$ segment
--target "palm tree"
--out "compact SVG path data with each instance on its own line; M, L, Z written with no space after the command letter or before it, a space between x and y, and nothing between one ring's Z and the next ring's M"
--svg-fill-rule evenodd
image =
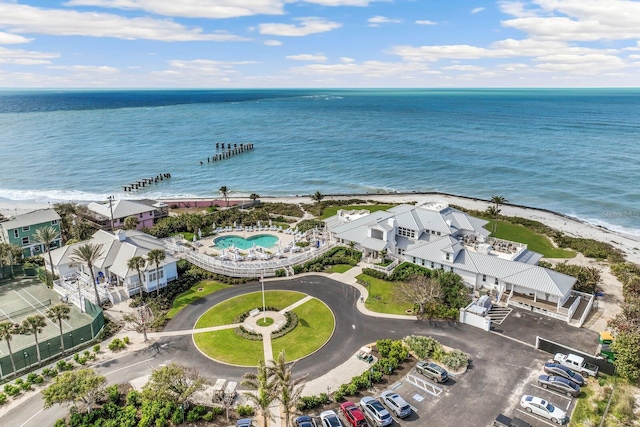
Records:
M139 222L137 217L133 215L125 218L123 228L126 230L133 230L137 228Z
M276 398L276 382L273 374L273 370L266 365L264 360L260 360L256 373L248 372L243 375L241 384L253 390L252 392L244 392L245 396L259 408L263 417L263 426L266 427L269 416L269 408L271 404Z
M508 201L505 197L497 195L492 195L491 199L489 200L493 203L494 203L496 208L499 209L500 205L502 205L506 203L508 203Z
M94 272L93 266L97 259L103 255L102 245L99 245L91 243L86 243L72 250L70 258L71 260L79 262L84 262L89 269L95 294L96 304L100 306L100 298Z
M141 269L145 267L146 265L146 260L141 256L134 256L128 260L127 265L129 269L135 269L137 272L140 287L142 287L143 283L141 272Z
M487 212L493 219L493 233L495 234L497 223L497 218L500 212L500 209L495 206L490 206L487 208Z
M326 196L319 191L316 191L311 197L311 199L318 203L320 203L325 197Z
M58 323L59 327L60 335L60 340L62 356L66 355L65 354L65 350L63 336L62 320L70 320L69 312L70 314L70 307L64 303L60 303L47 310L46 315L48 318Z
M254 202L261 197L256 193L252 193L249 197L251 201L252 200Z
M17 371L14 359L11 347L11 341L13 336L17 331L14 324L9 321L5 321L0 323L0 339L6 341L11 363L13 369L14 375Z
M52 286L54 277L54 268L51 255L50 246L59 236L58 232L53 226L46 227L40 228L34 233L34 237L36 241L44 245L45 250L48 254L51 271L51 284L47 277L47 284Z
M228 199L228 198L230 191L228 187L226 186L221 186L219 190L218 190L225 200L227 208L229 206Z
M39 345L38 334L40 334L47 325L45 316L38 314L39 315L30 316L23 320L22 325L22 330L26 332L34 335L35 342L37 355L38 365L42 364L41 363L41 357Z
M160 249L153 249L147 254L147 258L150 263L155 264L155 268L156 284L157 295L159 295L160 284L159 271L159 264L166 258L164 251Z
M283 349L279 354L276 361L271 361L271 368L277 383L277 398L283 406L285 417L285 425L288 427L291 414L296 407L304 387L304 383L307 375L294 379L292 374L293 362L287 366L285 352Z

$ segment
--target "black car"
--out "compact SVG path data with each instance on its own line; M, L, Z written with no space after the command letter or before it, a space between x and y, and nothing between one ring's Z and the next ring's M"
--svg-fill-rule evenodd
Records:
M294 419L294 427L316 427L316 426L313 420L310 416L298 416L298 417Z
M544 372L551 375L563 377L568 379L580 386L585 386L585 381L583 377L569 368L553 362L547 362L544 366Z
M557 376L545 375L540 375L538 378L538 382L542 387L558 391L567 395L568 396L578 397L580 394L580 388L577 384L572 381L562 377Z

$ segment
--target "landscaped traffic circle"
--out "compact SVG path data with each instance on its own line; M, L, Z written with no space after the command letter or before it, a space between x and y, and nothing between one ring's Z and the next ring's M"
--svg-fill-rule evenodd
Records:
M195 329L214 327L221 327L225 329L193 334L194 343L202 353L219 362L244 366L256 366L264 357L264 345L261 334L275 331L275 335L270 335L272 354L276 357L281 350L285 350L287 360L292 361L308 356L323 346L332 336L336 324L332 311L321 301L299 292L289 291L265 291L266 312L262 312L263 303L261 292L250 293L230 299L212 307L199 318L195 325ZM286 327L293 318L296 325L291 329ZM284 335L274 338L280 331L289 329ZM282 311L289 311L288 315Z

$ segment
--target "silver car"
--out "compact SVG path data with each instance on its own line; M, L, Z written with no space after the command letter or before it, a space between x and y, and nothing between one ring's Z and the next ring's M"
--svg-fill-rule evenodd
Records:
M412 409L410 405L400 396L396 393L390 390L386 390L381 393L381 398L383 403L400 418L404 418L408 416L412 413Z
M338 416L334 410L328 410L321 413L320 416L323 427L344 427Z
M535 414L551 420L553 422L559 424L564 424L569 421L565 412L546 401L538 397L528 395L524 395L521 399L520 404L527 412Z
M371 397L368 396L361 398L360 405L365 415L369 418L379 427L383 427L388 425L392 423L393 419L390 414L379 401Z

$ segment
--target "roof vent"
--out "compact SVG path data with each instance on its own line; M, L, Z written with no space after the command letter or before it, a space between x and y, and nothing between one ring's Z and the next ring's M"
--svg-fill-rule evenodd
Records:
M123 230L117 230L115 233L116 236L119 242L124 242L126 239L126 232Z

